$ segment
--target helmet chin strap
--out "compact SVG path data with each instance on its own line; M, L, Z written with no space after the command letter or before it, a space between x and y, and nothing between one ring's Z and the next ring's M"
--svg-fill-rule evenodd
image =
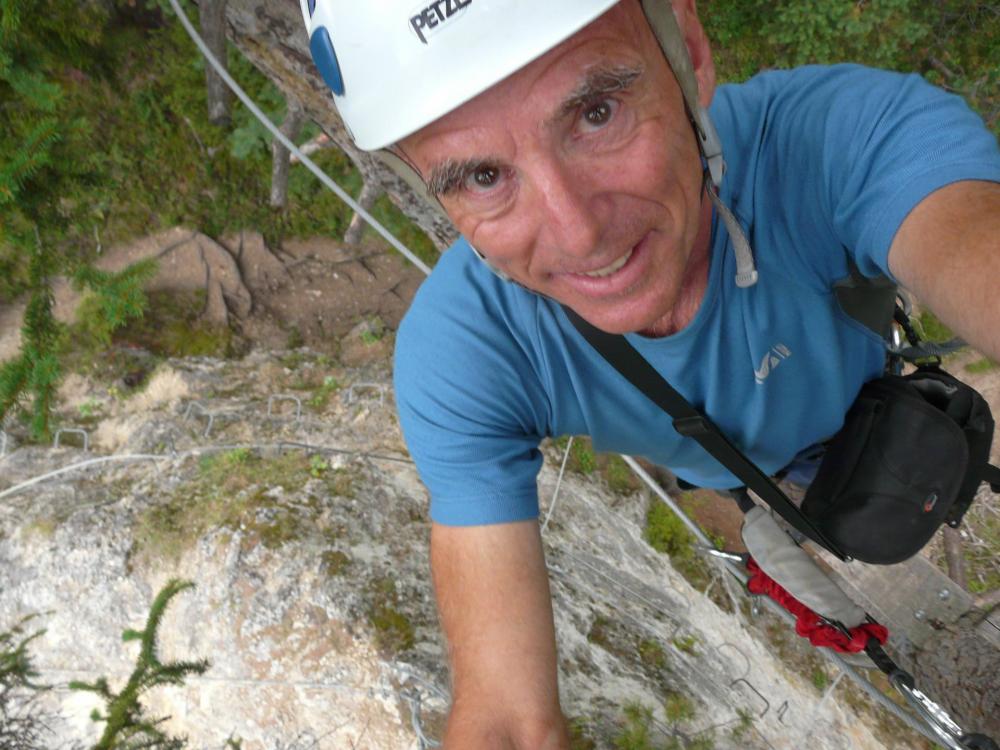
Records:
M685 41L674 14L670 0L642 0L641 4L648 23L680 87L701 155L706 164L709 177L706 187L710 198L732 241L737 263L736 285L742 289L757 283L758 276L750 243L734 214L722 201L718 193L725 171L721 140L707 111L700 103L697 81Z
M722 154L721 141L707 111L699 106L697 122L691 117L695 133L703 159L707 165L705 185L708 195L726 228L732 242L737 264L735 282L738 288L746 288L756 284L758 277L751 245L735 215L721 199L718 192L725 170L725 164Z

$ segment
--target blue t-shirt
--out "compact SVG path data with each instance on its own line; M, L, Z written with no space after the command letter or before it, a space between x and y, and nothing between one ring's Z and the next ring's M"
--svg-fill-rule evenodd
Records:
M788 465L798 452L834 434L863 383L882 374L884 342L841 310L832 291L834 282L849 276L848 253L865 276L889 275L887 255L896 230L913 207L934 190L965 178L1000 181L1000 153L995 139L963 101L910 76L844 65L764 73L744 84L719 87L711 108L729 166L720 193L747 232L756 258L760 281L750 289L737 289L731 241L720 222L713 220L709 285L694 320L677 334L654 340L630 333L629 341L687 400L705 412L760 468L772 473ZM667 414L656 408L584 341L555 302L498 279L462 241L445 253L417 295L399 330L395 361L396 396L406 441L431 496L431 518L446 525L472 525L520 520L538 516L536 477L542 458L537 446L544 436L590 434L597 450L645 456L699 487L728 488L740 483L694 441L677 435Z

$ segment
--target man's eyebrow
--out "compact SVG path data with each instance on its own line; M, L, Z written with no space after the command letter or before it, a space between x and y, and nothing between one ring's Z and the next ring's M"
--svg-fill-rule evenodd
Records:
M628 89L644 72L643 66L618 65L592 68L560 105L553 120L560 119L575 112L580 108L598 98ZM461 160L448 159L437 164L430 170L427 185L428 191L435 197L446 195L461 186L468 177L481 167L499 163L498 159L490 157Z
M449 159L439 163L430 170L427 186L429 192L435 197L439 197L453 191L462 185L469 176L482 167L499 163L498 159L489 157L460 160Z
M559 107L553 120L557 120L574 113L583 106L600 97L626 90L645 72L642 66L619 65L611 67L597 67L589 70L584 78L566 98Z

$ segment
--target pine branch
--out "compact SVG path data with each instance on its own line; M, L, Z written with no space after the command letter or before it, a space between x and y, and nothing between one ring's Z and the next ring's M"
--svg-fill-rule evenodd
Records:
M17 404L21 395L26 389L30 373L30 367L26 356L22 355L17 358L4 363L0 367L0 424L5 419L7 415Z
M59 135L56 131L57 122L52 118L48 118L36 125L28 135L25 144L11 156L0 170L0 207L14 202L18 193L29 179L40 169L50 163L50 147L59 140Z
M167 608L173 598L182 591L194 587L193 583L175 579L168 582L153 601L143 630L127 629L122 632L123 642L140 641L141 646L136 665L125 686L117 693L112 693L103 677L93 684L71 683L71 688L98 693L105 701L106 712L103 716L96 710L92 718L105 723L105 729L93 750L136 750L155 747L159 750L179 750L185 746L185 739L171 737L159 728L169 717L151 719L145 716L140 697L151 688L167 685L182 685L187 677L193 674L203 674L209 667L208 660L160 663L157 654L158 631Z
M113 332L124 325L130 320L141 318L147 308L148 300L143 288L146 283L156 275L158 265L155 259L150 258L133 264L116 273L101 271L91 266L83 266L73 273L73 286L79 290L88 289L96 296L101 318L93 326L97 339L106 345L110 343Z

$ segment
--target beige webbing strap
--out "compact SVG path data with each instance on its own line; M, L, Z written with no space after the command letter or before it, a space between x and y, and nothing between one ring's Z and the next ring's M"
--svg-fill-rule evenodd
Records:
M796 544L765 508L758 506L745 515L741 536L750 554L757 562L761 569L794 597L821 616L850 628L857 626L866 620L866 615L817 564L808 553Z
M642 0L642 7L648 22L662 49L679 84L685 101L690 112L695 113L700 112L699 90L688 51L669 0Z

